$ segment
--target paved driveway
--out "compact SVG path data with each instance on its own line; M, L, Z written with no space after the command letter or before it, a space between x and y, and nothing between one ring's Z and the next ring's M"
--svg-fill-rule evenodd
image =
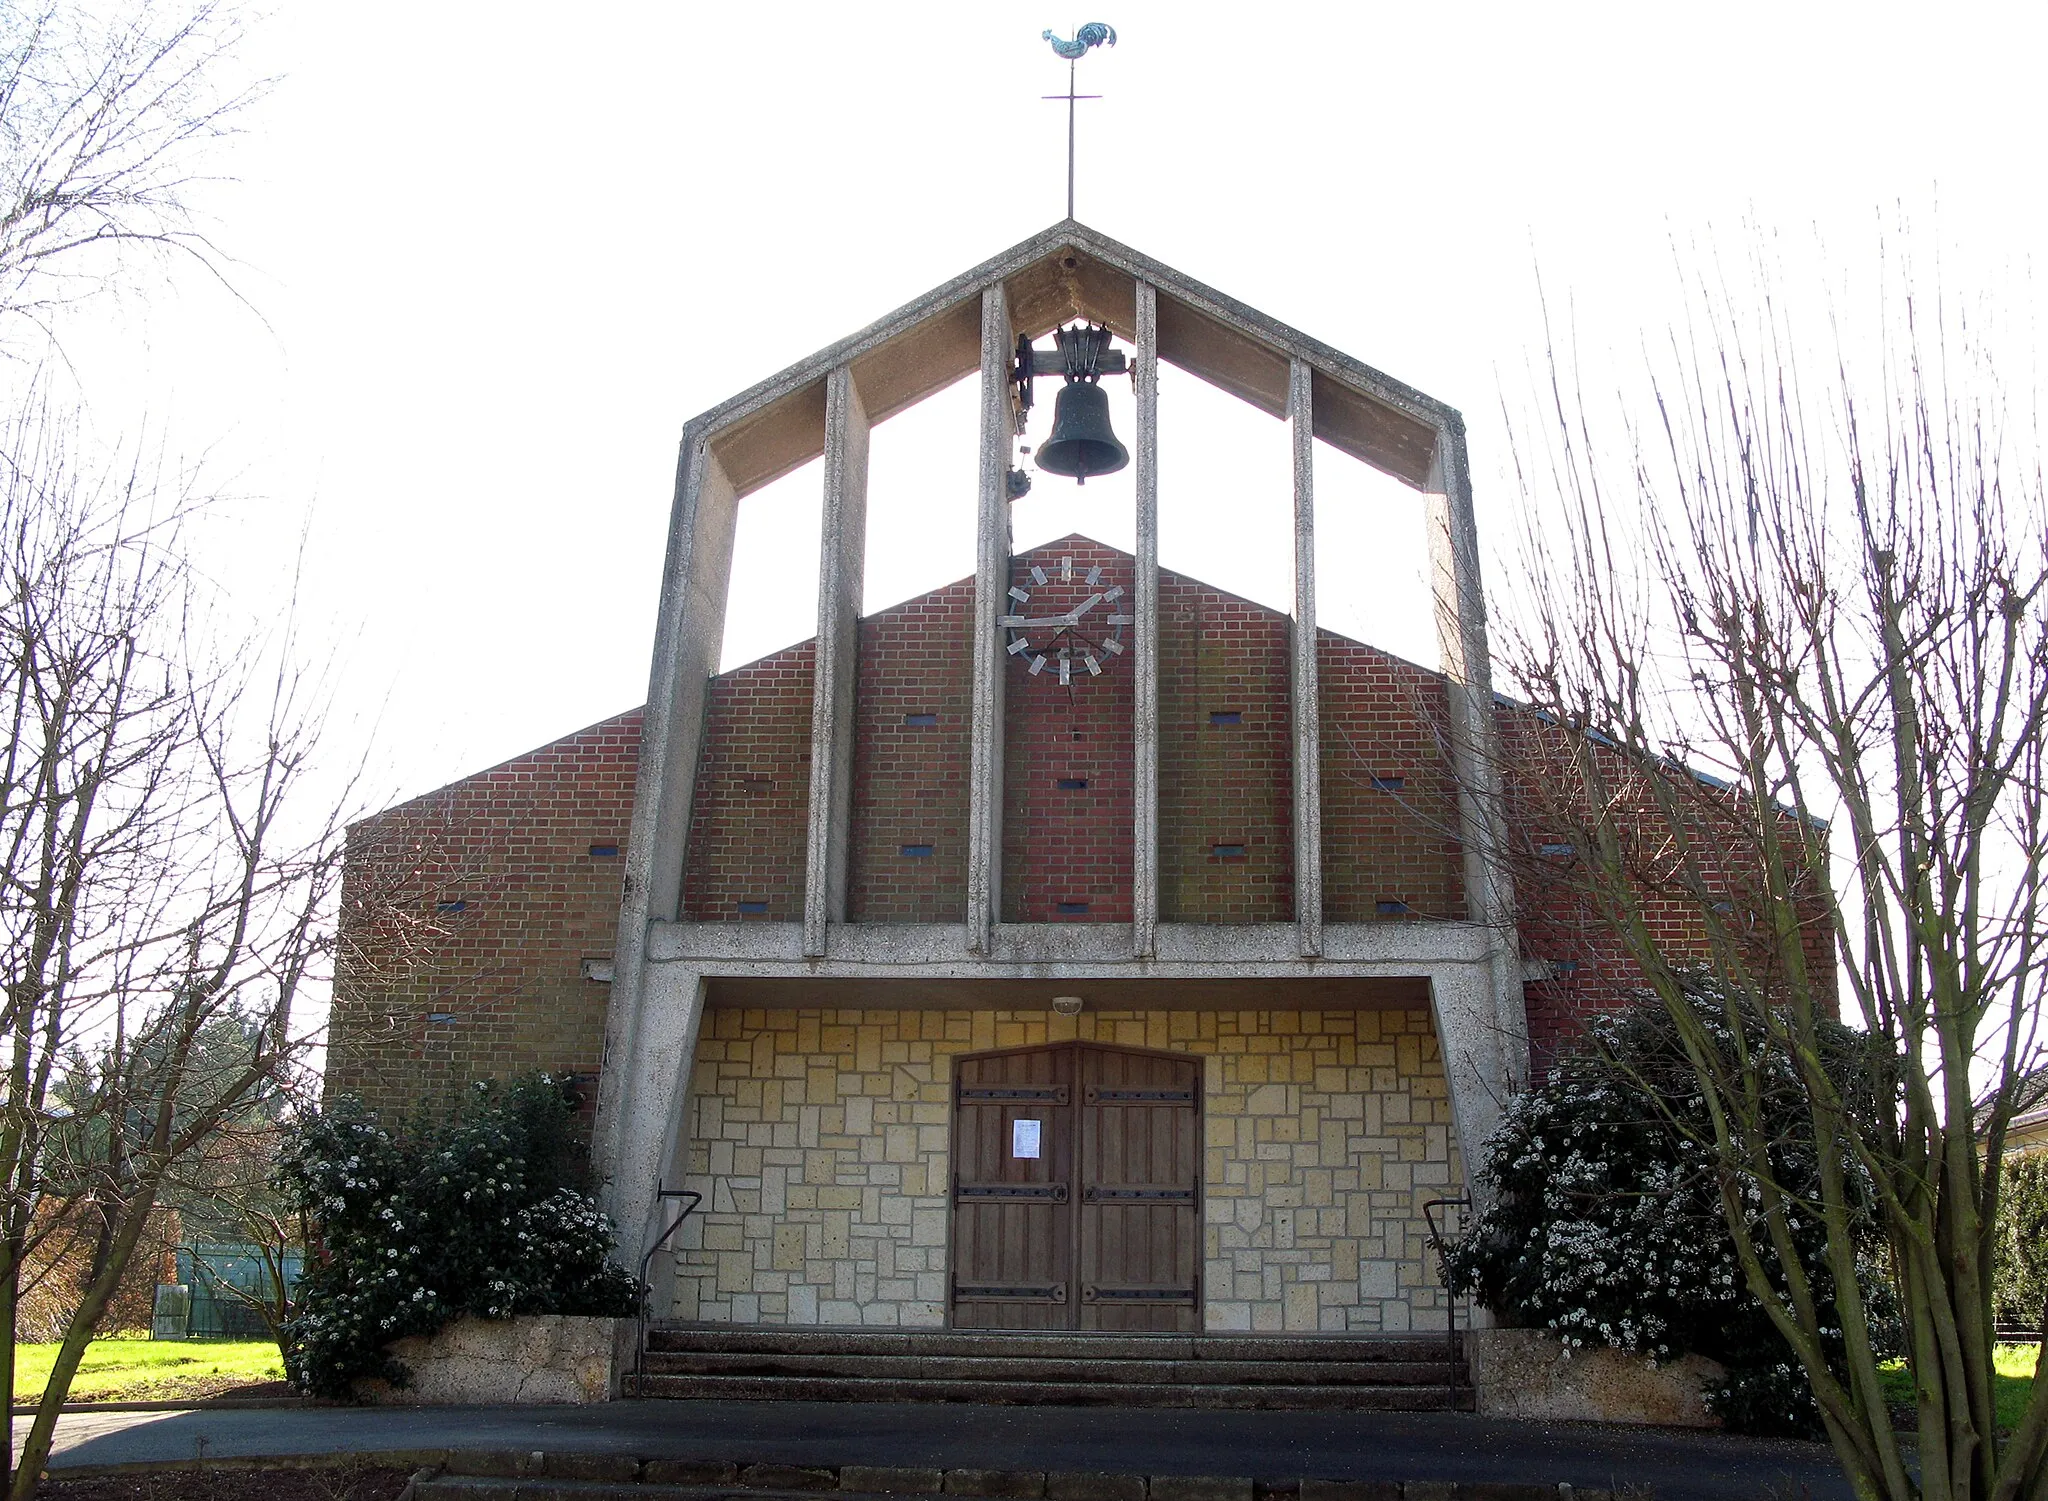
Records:
M1514 1422L1457 1414L1340 1414L931 1405L627 1401L586 1408L238 1409L66 1414L59 1424L53 1467L222 1456L354 1453L438 1448L605 1451L632 1455L793 1462L1361 1479L1568 1481L1578 1486L1650 1485L1661 1501L1755 1501L1772 1495L1848 1498L1849 1492L1824 1446L1670 1432Z

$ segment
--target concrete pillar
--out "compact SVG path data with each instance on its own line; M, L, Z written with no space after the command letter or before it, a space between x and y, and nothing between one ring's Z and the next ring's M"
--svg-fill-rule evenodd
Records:
M628 1235L637 1221L620 1213L618 1193L630 1168L622 1149L642 1112L667 1109L667 1098L652 1103L635 1095L637 1073L628 1065L642 1055L650 1012L645 955L649 925L674 921L679 913L683 868L709 679L716 670L722 639L738 501L734 487L700 429L685 430L678 473L648 696L644 714L637 794L630 833L592 1155L607 1177L600 1186L605 1205ZM630 1192L653 1191L651 1183L630 1185Z
M1508 865L1502 771L1476 526L1463 430L1458 426L1441 432L1427 491L1427 515L1440 660L1447 687L1450 747L1457 784L1467 915L1488 932L1495 1033L1504 1090L1525 1088L1530 1068L1526 1007L1523 993L1512 875Z
M682 1187L689 1154L687 1102L696 1046L705 1007L706 987L701 973L691 966L670 963L648 966L645 994L647 1020L633 1054L616 1066L627 1078L629 1106L620 1120L612 1159L615 1175L606 1206L619 1230L619 1257L634 1273L673 1210L656 1199L657 1186ZM671 1296L672 1262L656 1256L652 1270L655 1288L652 1304L658 1316Z
M1009 530L1007 476L1015 443L1011 374L1014 340L1004 287L998 282L982 295L981 429L976 584L971 650L972 676L966 931L968 952L981 956L990 952L991 927L999 913L1001 868L1005 657L996 623L1009 587Z
M1134 797L1132 935L1135 957L1148 958L1155 954L1158 913L1158 768L1159 764L1158 661L1157 291L1141 280L1136 285L1136 340L1133 384L1136 406L1135 457L1136 576L1134 582Z
M827 376L824 479L811 744L803 950L806 957L824 956L828 924L845 922L857 673L858 623L863 587L869 441L869 420L849 368L842 365Z
M1292 441L1295 563L1295 599L1293 615L1291 692L1294 742L1293 797L1295 896L1299 949L1302 957L1319 957L1323 949L1322 868L1320 797L1320 715L1315 594L1315 542L1313 508L1313 423L1311 366L1298 357L1291 361L1288 406Z

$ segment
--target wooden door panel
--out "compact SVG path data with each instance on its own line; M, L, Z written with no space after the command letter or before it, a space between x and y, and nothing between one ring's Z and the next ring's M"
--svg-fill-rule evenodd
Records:
M955 1326L982 1328L1071 1328L1073 1109L1074 1058L1070 1048L1057 1047L962 1059L955 1074L952 1279ZM1016 1122L1039 1121L1038 1157L1017 1156Z
M953 1235L950 1259L955 1327L978 1328L1198 1331L1200 1324L1201 1062L1195 1058L1072 1043L964 1057L956 1064L953 1137ZM1017 1156L1016 1122L1040 1121L1039 1157Z
M1091 1329L1193 1331L1199 1328L1200 1063L1195 1059L1083 1046L1080 1063L1080 1183L1077 1326Z

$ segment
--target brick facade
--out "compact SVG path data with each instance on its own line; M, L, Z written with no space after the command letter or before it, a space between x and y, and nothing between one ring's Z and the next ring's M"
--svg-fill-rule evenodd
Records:
M398 1107L451 1092L466 1079L536 1067L594 1073L599 1064L607 987L583 977L583 960L609 962L623 861L592 849L621 848L630 819L640 719L636 710L370 819L353 828L327 1088ZM1290 624L1282 614L1162 570L1160 648L1160 912L1165 921L1230 923L1292 919ZM965 902L972 580L962 580L861 620L848 911L859 922L960 922ZM1444 752L1445 690L1435 673L1325 631L1320 636L1325 915L1330 922L1459 920L1466 916L1453 780ZM1128 652L1070 689L1007 659L1002 918L1018 922L1126 922L1131 919L1133 690ZM802 914L813 652L805 641L712 680L684 872L683 913L693 921L797 921ZM1518 711L1502 707L1523 950L1555 968L1526 991L1538 1063L1641 981L1618 938L1576 895L1565 855L1542 829L1542 750ZM1012 578L1033 591L1032 567L1102 568L1101 587L1132 584L1132 559L1083 537L1069 537L1016 558ZM1689 945L1704 941L1682 899L1649 893L1657 922ZM1064 610L1093 590L1053 590L1040 596ZM1814 924L1813 957L1828 964L1826 930Z
M849 917L866 922L959 922L966 903L971 664L968 653L973 619L973 580L954 583L860 621L848 892Z
M349 830L337 973L325 1084L329 1098L348 1093L391 1115L450 1099L467 1081L542 1068L595 1076L601 1061L608 987L584 976L584 960L611 962L641 732L641 711L636 709L360 822Z
M1293 920L1292 775L1289 619L1276 612L1162 569L1159 590L1159 909L1162 920L1188 922L1275 922ZM1326 837L1344 838L1341 830L1326 830Z
M803 912L815 643L807 641L713 678L707 698L705 748L696 777L686 849L682 912L691 921L800 920Z
M1003 920L1014 922L1130 922L1133 869L1134 688L1129 649L1134 633L1122 630L1123 654L1104 653L1102 674L1092 675L1076 660L1069 686L1061 687L1054 665L1033 676L1023 655L1008 659L1005 705ZM1129 613L1134 577L1131 557L1085 538L1072 536L1017 557L1012 564L1012 584L1035 596L1030 604L1011 606L1027 616L1071 610L1095 593L1122 587L1121 599L1096 607L1086 618L1090 639L1101 640L1109 628L1095 624L1113 613ZM1084 582L1091 569L1102 570L1096 586ZM1031 570L1046 570L1049 582L1039 585Z

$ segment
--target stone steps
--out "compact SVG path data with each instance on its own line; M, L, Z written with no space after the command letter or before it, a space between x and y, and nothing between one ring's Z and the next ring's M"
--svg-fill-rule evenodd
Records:
M1066 1333L1026 1331L890 1331L671 1325L650 1330L643 1370L627 1381L630 1393L651 1398L764 1401L977 1402L1004 1404L1340 1411L1439 1411L1470 1408L1469 1381L1462 1358L1452 1368L1440 1336L1264 1335L1250 1336Z
M649 1351L818 1353L888 1355L1067 1357L1102 1359L1309 1361L1443 1361L1446 1345L1442 1333L1396 1335L1262 1334L1238 1335L987 1330L894 1331L822 1326L778 1327L667 1323L649 1327Z
M1441 1356L1433 1361L1328 1361L918 1355L747 1352L649 1351L644 1366L646 1376L820 1377L1010 1383L1084 1381L1165 1385L1229 1385L1432 1386L1446 1383L1446 1362Z

